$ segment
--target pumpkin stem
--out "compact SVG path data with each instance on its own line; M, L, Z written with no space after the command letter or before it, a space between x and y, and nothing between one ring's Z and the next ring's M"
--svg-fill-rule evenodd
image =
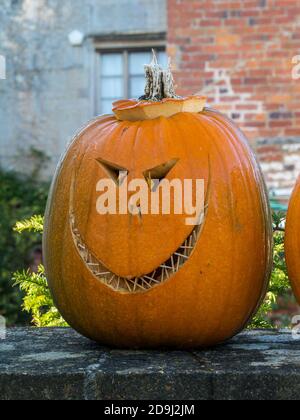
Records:
M172 74L171 65L171 59L169 58L168 70L163 70L161 66L159 65L156 54L153 49L153 56L152 61L150 65L145 65L145 72L146 82L145 91L145 95L140 98L140 100L155 101L160 101L166 98L179 98L175 92L174 79Z

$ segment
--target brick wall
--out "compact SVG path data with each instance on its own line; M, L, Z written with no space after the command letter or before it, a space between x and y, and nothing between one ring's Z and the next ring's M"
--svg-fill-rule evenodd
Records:
M230 115L244 131L259 155L271 193L281 200L286 200L300 170L300 92L300 82L292 79L292 58L299 54L300 34L300 2L295 0L168 0L168 43L169 53L173 58L179 94L203 93L208 96L210 105Z

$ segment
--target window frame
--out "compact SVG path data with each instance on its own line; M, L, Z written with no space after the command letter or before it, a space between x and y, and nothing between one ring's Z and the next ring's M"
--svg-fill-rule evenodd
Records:
M123 79L124 98L128 98L130 89L129 60L129 54L133 52L149 52L149 49L154 49L157 51L166 51L166 47L167 47L165 39L151 40L115 41L94 41L95 54L94 67L94 73L93 77L94 83L92 88L93 90L93 101L94 115L102 115L101 104L101 55L109 53L122 53L123 55L124 70Z

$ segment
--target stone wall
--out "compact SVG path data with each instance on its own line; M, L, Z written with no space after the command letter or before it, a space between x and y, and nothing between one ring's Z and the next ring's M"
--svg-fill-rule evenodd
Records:
M103 400L111 408L120 406L115 400L124 401L127 407L139 406L125 401L158 400L160 405L164 405L163 401L178 400L193 404L197 401L206 400L299 400L300 388L299 354L300 348L299 335L296 330L282 332L266 330L244 332L223 345L207 350L194 350L188 351L170 350L140 351L106 348L81 337L71 329L18 328L8 330L6 340L0 340L0 400ZM199 402L194 413L200 417L204 411ZM147 413L149 408L146 404L145 408Z
M29 170L32 162L29 151L32 147L42 150L52 159L45 174L52 174L55 166L68 141L81 126L94 116L93 98L94 94L93 67L95 56L93 36L98 35L124 33L128 34L166 31L166 6L163 0L89 0L2 0L0 10L0 54L7 58L7 79L0 82L0 164L8 168L13 168L25 171ZM74 30L79 30L86 36L82 46L72 47L67 36Z

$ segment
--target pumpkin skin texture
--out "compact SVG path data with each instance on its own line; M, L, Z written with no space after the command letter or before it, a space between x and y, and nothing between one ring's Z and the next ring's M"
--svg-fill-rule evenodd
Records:
M271 270L272 252L272 226L265 185L259 168L242 134L229 119L214 111L206 109L199 113L179 113L168 118L162 117L146 121L118 121L115 116L105 116L95 119L75 137L59 165L51 190L45 217L44 252L47 277L56 305L67 322L80 333L100 343L121 348L153 348L162 347L193 348L206 347L225 341L243 329L260 304L265 295ZM82 259L76 246L70 225L70 208L73 207L77 227L86 245L95 257L112 272L127 277L145 275L158 267L172 255L190 234L193 227L185 225L183 215L143 215L142 220L128 215L102 216L96 214L95 207L97 196L95 187L99 179L106 176L98 161L112 162L129 171L129 178L141 177L144 171L175 158L179 161L169 174L169 178L204 179L207 207L204 221L192 254L186 263L169 279L147 290L131 293L115 290L98 280Z
M290 200L286 223L285 251L288 272L294 293L299 303L300 303L300 216L300 178L298 178L297 182Z

